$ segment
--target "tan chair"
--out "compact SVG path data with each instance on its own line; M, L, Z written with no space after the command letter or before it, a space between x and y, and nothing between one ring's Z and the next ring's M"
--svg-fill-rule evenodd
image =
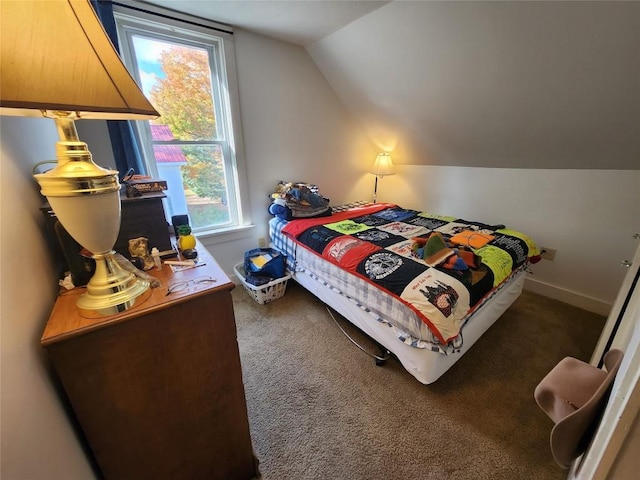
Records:
M611 387L624 355L621 350L614 349L607 352L604 358L606 371L572 357L567 357L562 360L543 378L534 391L534 397L538 405L555 423L550 435L550 444L553 457L561 467L568 468L573 461L585 451L596 429L607 402Z

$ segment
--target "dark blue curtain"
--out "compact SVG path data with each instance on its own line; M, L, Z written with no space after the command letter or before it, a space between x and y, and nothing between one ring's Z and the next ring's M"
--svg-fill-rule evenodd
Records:
M134 129L130 121L122 120L108 120L107 123L117 170L119 171L120 179L131 169L140 174L147 174L140 152L138 139ZM115 21L113 14L113 10L112 1L96 0L91 0L91 3L113 44L117 51L120 52Z

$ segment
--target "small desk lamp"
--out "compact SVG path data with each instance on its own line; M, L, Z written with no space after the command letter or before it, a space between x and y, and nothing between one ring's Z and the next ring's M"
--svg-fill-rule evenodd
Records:
M369 172L376 176L374 190L373 203L377 203L377 195L378 179L388 175L392 175L395 174L394 166L393 165L390 154L386 152L380 152L377 156Z
M114 314L130 308L141 295L148 291L149 283L120 267L114 257L113 247L120 229L120 187L117 171L104 169L94 163L86 143L79 141L74 119L152 119L160 116L144 96L117 54L88 0L2 2L0 20L1 43L0 64L0 114L54 118L60 139L56 144L57 166L46 173L34 175L61 224L79 244L91 251L96 262L96 271L77 303L82 314L89 317Z

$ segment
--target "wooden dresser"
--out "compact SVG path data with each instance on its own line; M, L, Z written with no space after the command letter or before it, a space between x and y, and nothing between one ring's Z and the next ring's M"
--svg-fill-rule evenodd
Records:
M154 269L147 272L162 282L144 302L121 314L93 319L81 317L75 305L76 298L85 289L74 289L58 297L41 340L49 355L100 469L105 479L226 479L249 479L259 476L251 444L231 293L234 285L203 247L199 245L200 267L174 274L166 264L161 271ZM211 275L217 281L211 285L190 283L187 289L167 295L167 286L172 282L198 278Z

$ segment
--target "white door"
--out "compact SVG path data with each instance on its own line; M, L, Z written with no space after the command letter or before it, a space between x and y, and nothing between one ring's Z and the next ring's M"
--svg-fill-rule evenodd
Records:
M614 472L616 477L622 479L620 475L633 474L633 479L640 468L640 443L636 418L640 409L640 251L639 246L633 260L628 266L629 270L595 349L590 364L601 367L602 357L610 348L616 348L625 352L623 360L613 385L611 395L599 426L589 447L583 456L574 463L569 473L568 480L599 480L612 479ZM636 234L635 238L640 239L640 235Z

